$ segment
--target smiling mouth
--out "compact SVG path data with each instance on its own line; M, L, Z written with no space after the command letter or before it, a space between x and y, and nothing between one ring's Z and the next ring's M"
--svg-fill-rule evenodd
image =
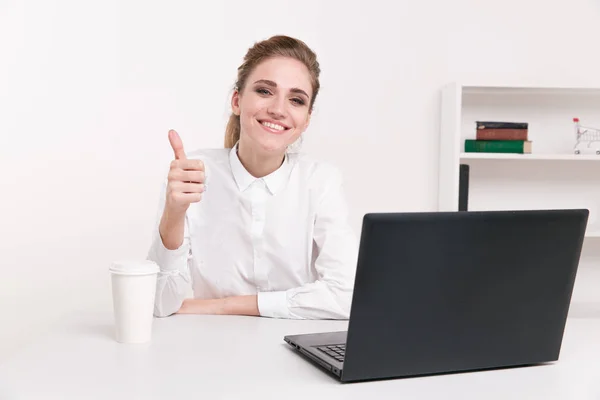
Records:
M266 121L262 121L258 120L259 123L267 130L274 133L282 133L290 129L289 127L277 123Z

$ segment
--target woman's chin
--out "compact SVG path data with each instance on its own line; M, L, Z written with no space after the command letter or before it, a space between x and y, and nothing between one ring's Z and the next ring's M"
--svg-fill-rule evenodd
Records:
M289 144L289 139L282 137L268 137L260 139L259 144L263 151L271 153L283 153L287 148Z

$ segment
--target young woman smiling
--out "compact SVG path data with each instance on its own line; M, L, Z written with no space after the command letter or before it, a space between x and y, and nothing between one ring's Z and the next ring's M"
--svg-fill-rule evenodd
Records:
M304 42L287 36L274 36L251 47L238 70L238 77L231 100L232 113L226 128L224 149L202 149L186 153L179 135L173 130L169 131L169 140L175 154L161 198L159 211L161 215L148 256L160 266L155 302L155 315L163 317L175 314L230 314L299 319L348 319L357 258L358 242L348 222L348 209L344 194L342 174L336 167L292 150L307 128L318 92L320 67L315 54ZM185 298L190 285L194 297Z

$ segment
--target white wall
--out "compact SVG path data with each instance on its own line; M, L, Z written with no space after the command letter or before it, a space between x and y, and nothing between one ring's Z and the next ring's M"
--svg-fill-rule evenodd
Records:
M436 208L439 88L447 82L457 80L599 86L597 43L600 5L596 0L558 2L511 0L334 1L232 0L215 2L126 0L80 1L5 1L0 2L0 257L0 356L9 353L63 314L111 302L107 268L114 258L145 258L156 210L159 183L172 157L166 134L170 127L179 131L187 148L222 146L223 131L237 66L252 42L280 33L303 38L318 54L322 67L322 89L305 143L306 150L339 163L346 170L353 225L358 229L363 212L389 210L432 210Z

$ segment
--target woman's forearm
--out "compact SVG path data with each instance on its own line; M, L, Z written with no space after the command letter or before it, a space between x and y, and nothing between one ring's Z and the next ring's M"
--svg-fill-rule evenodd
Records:
M177 249L182 245L184 237L185 215L185 209L180 212L175 212L166 208L165 209L160 222L159 229L160 237L166 249L173 250Z
M245 295L243 296L235 296L219 299L185 299L181 308L177 313L180 314L199 314L222 315L238 315L259 316L258 304L256 295Z
M258 306L257 295L245 295L243 296L234 296L223 299L224 302L223 309L224 314L235 315L241 315L260 316Z

